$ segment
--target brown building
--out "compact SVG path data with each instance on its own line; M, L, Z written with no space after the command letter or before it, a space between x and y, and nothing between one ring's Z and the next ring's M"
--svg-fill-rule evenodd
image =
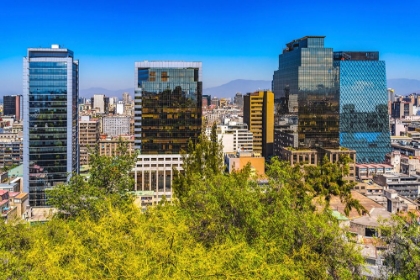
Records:
M92 119L88 116L82 116L79 122L79 138L80 160L80 165L89 165L89 149L96 149L99 142L100 136L100 121L97 119Z

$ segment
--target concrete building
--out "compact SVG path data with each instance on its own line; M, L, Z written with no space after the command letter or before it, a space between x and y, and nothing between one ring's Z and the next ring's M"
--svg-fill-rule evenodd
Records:
M112 117L106 117L102 118L102 131L103 133L113 137L123 135L129 135L130 133L130 117L120 116L114 116Z
M398 173L393 173L391 174L383 174L374 176L373 181L379 185L384 187L387 189L393 189L398 192L399 195L410 198L416 198L420 197L420 176L416 175L409 175Z
M79 122L79 138L80 160L80 165L89 165L89 155L90 151L92 152L96 150L99 143L100 135L100 121L97 119L91 119L90 116L82 116Z
M114 156L118 155L119 151L118 150L120 142L124 142L127 146L127 149L130 155L134 153L135 152L134 147L134 136L132 135L123 135L114 137L103 135L103 138L102 135L99 141L99 151L100 155L109 156Z
M253 135L248 129L247 124L241 123L231 122L227 125L218 125L217 130L218 140L222 142L223 148L223 153L235 153L239 151L253 152ZM209 137L211 130L210 126L205 131Z
M116 105L116 114L119 115L124 115L125 110L123 109L125 109L125 105L123 101L119 101Z
M0 134L0 168L9 167L22 164L23 160L23 145L22 132L18 133L6 133Z
M253 149L254 153L259 153L267 159L273 155L274 129L274 94L270 91L258 91L253 93L249 93L244 96L243 118L249 129L253 134Z
M172 200L172 181L174 177L174 169L182 172L182 168L183 160L181 155L177 154L169 155L142 155L138 156L135 168L133 170L135 178L135 191L153 191L153 201L159 202L164 197L168 200Z
M109 112L109 98L102 94L96 94L92 97L91 101L91 105L92 109L96 110L96 113L103 114L108 114Z
M259 155L257 155L251 152L238 152L236 153L229 153L225 155L225 163L228 168L229 174L235 171L241 170L249 163L251 166L251 176L261 177L265 175L265 158Z
M79 90L79 61L75 60L73 51L53 44L51 48L29 48L27 54L23 59L23 122L23 138L24 192L29 192L30 206L42 206L46 204L45 189L64 183L69 179L70 174L79 173L78 123L78 107L77 103Z

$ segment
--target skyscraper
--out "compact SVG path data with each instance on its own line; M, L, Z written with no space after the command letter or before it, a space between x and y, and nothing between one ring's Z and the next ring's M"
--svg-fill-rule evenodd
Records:
M202 119L202 99L201 62L171 62L167 61L149 62L135 62L135 76L136 82L135 87L135 148L140 150L140 154L178 154L183 150L187 150L188 143L190 139L194 141L197 139L201 131Z
M358 163L379 163L383 162L387 153L391 152L388 110L388 94L386 82L386 75L385 62L379 60L379 52L343 51L341 52L334 52L334 64L338 71L339 75L340 119L339 131L340 133L340 145L355 150L357 154L356 159Z
M24 187L29 196L31 206L41 206L46 204L45 189L67 181L70 173L79 171L78 134L78 109L77 105L79 85L79 64L71 50L53 44L51 48L29 48L27 54L23 59L24 139L23 145L24 153Z
M276 108L275 117L275 154L278 155L280 147L305 148L315 148L319 147L330 148L339 147L339 99L337 87L337 74L333 64L333 49L324 47L324 36L307 36L288 43L279 58L279 68L274 73L272 86L275 97Z
M274 131L274 94L270 91L258 91L253 93L249 93L243 97L243 121L247 124L249 129L253 134L253 151L260 154L266 158L268 158L273 155L273 143L274 139L273 135Z
M172 179L175 174L173 169L182 170L182 150L187 151L189 140L196 142L201 132L202 118L202 84L201 80L202 62L170 62L166 61L154 62L135 62L135 144L135 148L141 150L134 169L135 179L135 190L153 192L154 201L159 201L164 197L170 201L172 194Z

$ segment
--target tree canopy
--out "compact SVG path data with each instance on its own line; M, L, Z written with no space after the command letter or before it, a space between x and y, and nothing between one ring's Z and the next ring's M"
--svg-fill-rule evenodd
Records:
M191 144L185 156L184 171L179 173L173 183L175 198L172 203L164 202L142 213L132 202L132 197L125 192L130 186L129 171L133 164L133 159L128 157L103 158L99 156L94 157L90 179L86 181L75 174L70 182L49 192L50 203L60 209L62 214L54 216L49 222L30 226L22 223L8 224L0 223L0 279L173 279L250 279L361 279L363 259L353 244L346 241L345 234L328 211L317 211L313 205L313 198L317 195L327 196L340 187L340 183L333 183L341 177L323 178L318 182L307 174L305 178L300 166L293 167L274 158L266 171L270 180L266 184L250 179L250 167L230 174L224 173L220 144L212 133L211 141L202 136L196 145Z

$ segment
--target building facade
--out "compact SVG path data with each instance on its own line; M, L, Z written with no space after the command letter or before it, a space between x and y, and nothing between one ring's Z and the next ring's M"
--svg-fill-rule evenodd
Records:
M91 151L95 151L99 142L100 136L100 123L98 119L92 119L88 116L82 116L79 122L79 141L80 161L80 165L89 165L89 155Z
M0 168L16 166L22 164L23 160L23 151L22 132L18 133L0 133Z
M92 109L96 110L96 113L104 114L108 114L109 112L109 98L104 95L100 94L95 94L91 99L91 101Z
M234 153L239 151L248 152L253 152L253 133L248 130L247 124L243 123L230 122L228 125L217 125L217 132L218 140L222 142L223 148L223 153ZM205 131L208 131L207 134L210 135L211 129L210 127Z
M254 153L258 153L267 158L273 155L274 129L274 94L270 91L258 91L253 93L249 93L244 96L243 116L243 120L248 126L249 130L253 135L253 149Z
M340 145L355 150L357 154L356 159L358 163L380 163L385 161L385 155L391 151L389 120L388 109L388 93L386 83L386 79L385 62L379 60L379 52L334 52L334 66L338 69L340 105L339 109L340 115L340 123L339 127L340 137Z
M272 86L276 102L275 123L276 145L274 154L278 155L282 147L304 148L327 147L339 147L339 97L337 89L337 75L333 63L333 49L324 47L324 36L307 36L288 43L279 58L279 69L274 72Z
M130 134L130 117L116 116L112 117L104 117L102 120L103 124L102 125L103 133L113 137L115 136L124 135Z
M9 96L4 96L3 99L3 115L8 116L15 116L15 121L20 121L21 119L21 106L22 96L20 95L13 95Z
M189 140L195 141L201 132L202 120L202 93L201 70L202 66L201 62L173 62L165 61L149 62L135 62L135 145L136 149L140 149L140 154L178 154L183 150L187 150Z
M31 206L41 206L46 205L45 189L50 188L67 181L71 173L79 171L78 134L78 108L77 104L79 87L79 61L74 59L73 51L53 44L51 48L29 48L27 54L23 59L23 98L24 124L23 137L24 191L29 193L29 202Z

